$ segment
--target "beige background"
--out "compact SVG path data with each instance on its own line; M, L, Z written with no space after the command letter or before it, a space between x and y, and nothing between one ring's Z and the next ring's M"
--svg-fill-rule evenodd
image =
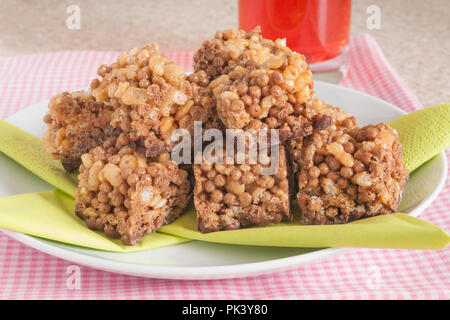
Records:
M216 29L232 28L237 27L237 0L115 0L103 1L81 0L75 1L39 0L0 0L0 55L14 55L61 50L123 50L151 42L158 42L163 50L197 49L203 39L212 37ZM369 33L375 37L388 59L416 94L424 105L429 106L450 101L450 0L353 0L351 34ZM81 9L81 30L70 30L66 27L67 7L72 4L78 4ZM367 6L375 4L381 8L381 30L368 30L366 26Z

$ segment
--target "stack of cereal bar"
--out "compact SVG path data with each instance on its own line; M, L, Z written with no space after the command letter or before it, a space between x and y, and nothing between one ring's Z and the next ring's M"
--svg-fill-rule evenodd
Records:
M242 227L290 221L294 218L291 208L292 198L296 197L302 211L301 220L303 224L323 224L344 223L365 217L395 212L398 208L408 176L396 131L384 123L358 128L355 117L328 104L314 94L312 73L303 55L290 50L283 40L272 41L262 37L260 28L247 33L242 30L217 31L213 39L205 41L194 55L194 73L187 75L183 69L158 52L158 45L150 45L121 54L112 65L101 65L88 90L62 93L51 98L48 112L44 119L48 126L44 136L44 148L69 171L79 171L79 184L75 195L77 215L86 221L88 228L102 231L110 237L120 238L125 245L135 245L146 235L173 221L183 213L191 197L191 182L195 184L193 192L199 230L203 232L238 229ZM188 148L190 163L175 163L174 153L182 140L173 134L181 128L190 138ZM196 136L198 123L202 123L201 138L205 135L214 136L222 133L222 143L211 148ZM234 131L232 149L228 148L228 131ZM245 146L234 145L234 139ZM260 139L266 136L266 145ZM249 144L254 137L256 144Z

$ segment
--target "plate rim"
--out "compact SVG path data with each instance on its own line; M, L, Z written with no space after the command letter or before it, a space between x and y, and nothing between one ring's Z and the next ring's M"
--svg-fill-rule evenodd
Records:
M31 236L4 229L0 229L4 233L23 244L45 253L61 259L97 269L110 272L142 277L163 279L186 280L209 280L228 279L260 275L282 270L295 266L299 263L297 260L301 256L308 263L351 250L353 248L324 248L308 253L258 262L217 266L154 266L110 260L105 258L92 256L72 251L44 242L38 237ZM165 247L152 249L153 250L159 250ZM253 272L255 268L259 271ZM120 273L117 269L123 270Z
M151 278L182 280L204 280L237 278L260 275L283 270L299 265L307 264L350 251L355 248L319 248L315 251L303 254L249 263L215 266L168 266L148 265L111 260L103 257L97 257L73 251L44 241L40 238L4 229L0 229L3 233L25 245L37 250L64 260L101 270L121 274ZM443 173L436 187L415 210L417 212L414 216L421 214L436 198L442 190L446 180L448 169L448 164L445 151L432 158L443 162ZM408 113L393 104L364 92L341 86L320 81L314 81L314 83L326 88L327 87L358 95L362 95L379 103L385 104L402 114ZM38 104L47 103L48 99L30 105L21 111ZM17 112L4 119L7 121L19 112ZM94 249L82 248L88 250L99 251ZM152 250L160 250L165 248L163 247Z

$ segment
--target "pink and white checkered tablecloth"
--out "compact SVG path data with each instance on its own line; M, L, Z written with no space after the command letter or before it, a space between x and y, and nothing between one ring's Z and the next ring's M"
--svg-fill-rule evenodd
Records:
M86 267L81 267L81 289L68 290L66 269L71 263L34 250L0 233L0 298L5 299L450 299L450 249L438 251L367 249L355 249L341 255L316 263L282 272L262 276L228 280L194 281L179 281L137 278L100 271ZM0 117L4 119L15 112L60 92L87 86L96 74L96 66L111 62L118 53L81 51L77 52L63 52L0 58ZM364 34L351 39L349 57L349 72L342 84L378 97L410 112L423 106L389 64L374 39ZM450 228L450 178L440 195L420 217L438 225L448 232ZM191 62L192 52L174 52L167 55L188 71L192 71Z

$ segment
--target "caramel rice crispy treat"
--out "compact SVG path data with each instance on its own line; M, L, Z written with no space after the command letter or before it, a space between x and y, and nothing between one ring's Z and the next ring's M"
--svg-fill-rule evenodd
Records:
M173 221L181 214L187 205L190 197L190 185L187 171L180 169L175 162L171 161L169 153L163 153L153 159L148 159L140 148L130 146L127 136L123 133L116 139L111 139L81 156L82 162L79 171L79 184L75 194L76 204L76 214L85 220L90 229L103 231L107 235L114 238L120 238L125 245L133 245L139 242L145 234L152 233L160 227Z
M313 86L312 75L303 55L292 51L285 45L285 39L279 39L275 41L262 38L260 27L256 27L255 29L247 33L243 30L236 30L230 29L223 31L217 31L214 39L204 41L201 47L194 55L194 71L204 70L212 81L222 75L227 74L239 65L251 68L265 68L280 72L281 77L278 84L284 89L288 90L295 95L299 103L307 101L311 95Z
M115 129L116 137L121 132L126 133L130 141L145 147L147 156L151 157L171 150L175 142L170 139L173 131L178 128L192 130L194 120L207 121L211 116L214 101L210 94L206 94L207 88L201 88L208 83L206 73L197 73L193 82L188 80L182 68L173 63L166 57L158 53L157 45L148 45L140 50L136 48L121 54L111 66L101 65L97 71L100 78L92 81L88 92L58 95L51 100L48 113L45 120L50 126L45 136L47 150L61 160L71 164L64 166L70 171L74 170L80 162L80 155L110 138L109 132ZM71 161L64 161L67 157Z
M49 104L49 110L44 119L49 128L45 131L43 138L45 149L56 159L60 159L63 166L69 172L76 170L81 163L80 156L112 137L117 137L120 131L114 128L109 124L114 111L112 106L108 106L102 103L97 103L93 97L87 92L80 91L70 93L66 92L57 95L51 98Z
M306 118L313 120L313 132L325 130L328 132L322 134L329 134L336 131L349 130L357 128L357 121L355 117L340 109L341 108L334 107L317 97L314 97L303 105L297 106L300 110L297 112ZM292 139L286 142L287 152L292 164L292 169L294 173L298 173L299 169L298 165L301 161L301 154L303 143L303 137Z
M288 170L284 147L279 146L279 165L275 175L262 175L263 168L268 166L270 162L251 164L233 164L204 162L200 164L194 164L195 187L194 192L194 200L198 221L198 229L203 232L210 232L222 230L230 230L252 225L265 225L282 221L291 221L292 217L290 208L289 195Z
M302 222L306 224L328 224L345 223L358 219L371 216L396 212L399 206L408 177L408 171L402 159L402 151L397 132L386 124L382 123L377 125L369 125L363 128L317 131L309 137L304 138L298 163L300 169L298 177L298 201L302 211Z
M178 128L192 129L194 120L205 121L210 117L210 111L214 104L212 98L206 95L196 100L193 94L201 89L196 88L197 84L189 81L183 69L162 55L158 54L158 48L155 44L139 50L134 49L127 53L121 54L115 63L108 67L103 65L99 69L98 74L102 77L102 81L94 80L91 86L92 94L97 101L112 105L115 110L110 124L127 133L130 140L145 146L147 155L151 157L167 151L171 151L174 143L170 138L174 130ZM201 74L197 74L198 83L205 82Z
M272 41L261 37L259 27L247 34L243 31L231 30L216 33L215 40L206 40L194 56L194 67L196 71L204 70L212 81L210 85L216 99L218 115L226 128L233 129L258 129L273 128L280 129L280 137L282 141L304 135L310 127L308 121L296 112L299 105L306 103L313 94L313 86L312 75L303 55L293 52L285 46L282 40Z
M226 129L242 129L245 131L251 128L257 132L264 132L260 130L279 129L279 135L281 143L286 140L311 134L314 123L312 119L308 119L301 114L304 104L293 104L286 91L272 80L277 77L266 69L257 69L253 70L238 65L233 71L226 75L221 76L210 83L209 88L214 95L217 106L217 114Z

